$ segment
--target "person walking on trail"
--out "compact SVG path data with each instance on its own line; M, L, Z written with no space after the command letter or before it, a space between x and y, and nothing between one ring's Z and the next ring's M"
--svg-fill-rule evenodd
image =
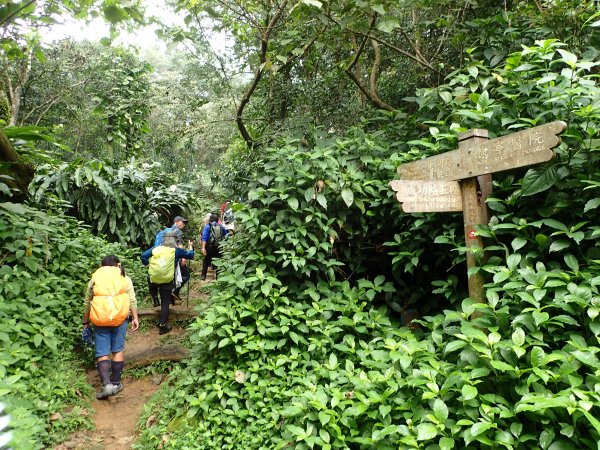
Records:
M201 280L205 281L209 266L211 266L213 258L219 258L222 256L220 248L220 242L224 239L228 232L228 230L222 224L218 223L218 216L215 214L211 214L210 223L205 226L202 232L201 240L202 250L204 257L201 278Z
M95 356L97 360L97 369L102 386L102 390L96 395L97 399L103 399L116 394L122 390L121 376L124 366L124 352L126 331L128 324L128 316L132 316L132 331L136 331L139 327L136 296L131 278L127 276L118 258L113 255L108 255L101 261L101 267L94 272L88 286L84 302L83 321L84 329L90 326L90 321L94 326Z
M173 221L173 225L162 230L156 235L153 247L157 247L163 244L163 240L168 236L174 236L176 245L183 249L183 231L188 223L188 219L181 216L176 216ZM175 305L175 299L182 301L179 295L180 289L190 280L190 270L186 259L182 258L180 261L181 284L174 289L172 293L171 304ZM153 293L150 289L150 294L153 300L153 306L157 308L160 304L157 293Z
M194 259L193 241L188 241L188 251L176 246L175 242L168 242L165 240L164 244L157 247L152 247L141 254L141 260L144 265L148 267L148 271L150 282L150 291L153 298L160 296L160 303L161 305L159 327L159 334L165 334L171 331L173 327L168 323L169 313L169 306L171 302L171 296L177 282L176 277L176 270L182 258L189 259Z
M183 246L183 232L189 220L181 216L176 216L173 221L173 225L162 230L156 235L153 247L158 247L156 246L162 245L165 234L170 231L174 232L176 239L176 244Z

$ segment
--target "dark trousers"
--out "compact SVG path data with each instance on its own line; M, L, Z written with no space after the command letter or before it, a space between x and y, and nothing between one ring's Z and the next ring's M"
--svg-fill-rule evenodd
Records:
M169 306L171 302L171 293L174 287L174 283L172 281L171 283L161 284L150 283L150 295L154 298L160 297L161 302L160 319L160 324L163 325L167 323L169 316Z
M180 269L182 278L182 283L179 287L174 289L173 292L177 295L179 295L179 293L185 284L189 281L190 277L190 270L189 265L180 265Z
M206 254L204 257L202 271L202 278L205 279L209 268L212 264L213 258L219 258L222 256L219 247L215 248L206 246Z

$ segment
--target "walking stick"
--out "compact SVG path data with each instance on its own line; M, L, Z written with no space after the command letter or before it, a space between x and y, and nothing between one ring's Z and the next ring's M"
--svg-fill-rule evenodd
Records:
M190 289L192 274L191 266L189 269L190 277L187 284L188 284L187 292L186 305L186 309L190 310L189 309L189 303Z

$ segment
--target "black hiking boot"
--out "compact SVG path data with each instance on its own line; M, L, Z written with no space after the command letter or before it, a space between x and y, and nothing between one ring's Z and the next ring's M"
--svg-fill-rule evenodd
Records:
M172 329L172 327L169 323L162 325L159 325L159 335L162 335L167 333L171 331Z

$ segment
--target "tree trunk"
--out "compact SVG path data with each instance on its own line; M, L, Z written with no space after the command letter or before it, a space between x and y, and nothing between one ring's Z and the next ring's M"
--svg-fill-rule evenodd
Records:
M16 84L14 86L9 74L6 75L6 85L8 92L8 97L10 102L11 114L10 125L16 125L20 110L22 90L29 78L31 72L33 56L33 47L27 50L27 54L20 68L17 72Z
M0 175L9 175L12 179L8 180L2 178L2 182L6 184L10 187L19 190L10 200L18 203L24 201L27 196L29 184L34 176L34 167L30 164L25 163L16 152L5 133L0 130Z
M126 352L127 364L128 368L141 367L146 367L157 361L181 361L189 356L189 351L187 348L175 345L170 345L144 350L139 352L131 353Z

